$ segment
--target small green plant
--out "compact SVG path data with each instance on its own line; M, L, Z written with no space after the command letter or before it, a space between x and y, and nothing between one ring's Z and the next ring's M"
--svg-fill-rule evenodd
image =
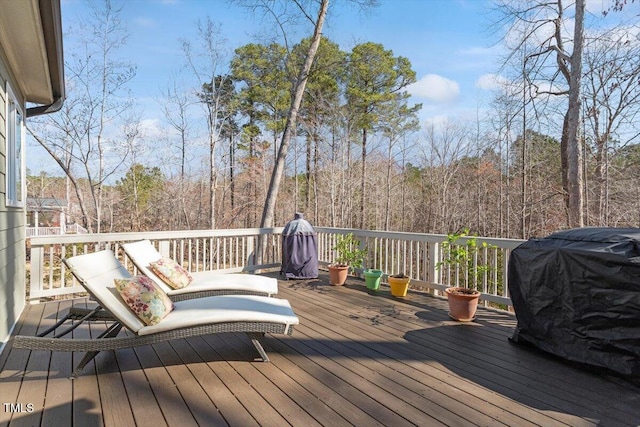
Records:
M486 261L482 262L481 257L479 253L481 249L495 249L496 245L491 245L485 242L478 243L477 236L470 236L468 227L456 233L447 234L447 239L441 243L441 248L443 255L442 261L436 263L436 269L441 270L444 266L448 267L447 276L447 284L469 288L478 289L478 285L482 282L484 276L491 272L493 266ZM462 238L466 238L464 242L458 242ZM452 284L451 275L455 276Z
M352 233L344 235L338 235L336 239L336 244L332 249L336 251L337 255L335 261L335 265L344 266L349 266L352 272L354 268L361 268L367 251L366 248L360 249L360 241L355 239Z

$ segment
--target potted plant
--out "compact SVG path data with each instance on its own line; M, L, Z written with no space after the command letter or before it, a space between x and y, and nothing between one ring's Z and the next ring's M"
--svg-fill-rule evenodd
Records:
M332 249L336 251L336 256L334 264L328 266L330 277L330 283L333 285L343 285L347 278L349 272L356 268L361 268L366 252L366 248L360 249L360 242L354 238L353 233L343 235L338 235L336 239L336 244Z
M490 271L490 264L481 262L478 256L480 249L496 247L483 242L478 244L476 236L469 236L469 230L465 229L460 232L449 234L445 241L441 243L443 259L435 265L438 270L447 267L445 283L450 286L445 291L449 304L449 316L455 320L462 321L474 321L481 292L477 290L478 284L486 273ZM451 286L451 278L453 274L455 286ZM459 242L462 238L465 242Z
M409 285L410 280L409 276L406 276L403 272L398 274L394 275L388 277L388 280L391 291L392 296L399 297L405 297L407 293Z

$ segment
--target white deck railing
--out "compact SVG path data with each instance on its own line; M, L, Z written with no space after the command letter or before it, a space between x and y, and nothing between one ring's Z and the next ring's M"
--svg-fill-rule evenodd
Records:
M43 227L39 226L33 227L26 227L26 237L43 236L47 236L69 234L84 234L88 233L87 229L86 229L78 224L71 224L64 227L57 226L53 227Z
M136 273L133 265L120 248L122 243L144 239L150 239L163 255L171 257L191 271L218 270L222 272L253 272L257 270L276 269L281 266L281 228L257 229L169 231L165 232L119 233L45 236L31 238L28 299L34 303L41 298L78 293L85 291L75 280L62 262L63 258L108 248L114 251L122 263ZM326 266L336 258L333 249L337 235L351 233L368 249L363 268L374 268L382 270L388 275L403 273L412 278L412 284L436 293L451 285L457 285L463 281L462 272L446 268L435 268L442 257L440 244L447 238L443 235L373 231L365 230L316 227L320 266ZM511 250L520 244L522 240L478 238L479 242L485 241L493 247L482 249L474 262L491 265L489 271L476 280L475 287L482 291L485 303L501 304L505 308L511 305L507 285L507 266ZM262 265L254 265L254 252L258 245L257 239L261 235L265 236L267 243ZM461 244L467 239L461 237Z

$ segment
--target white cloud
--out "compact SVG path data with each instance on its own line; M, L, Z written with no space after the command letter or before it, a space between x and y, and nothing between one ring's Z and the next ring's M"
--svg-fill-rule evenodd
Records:
M490 47L482 47L478 46L466 48L459 50L458 53L462 55L475 56L482 56L480 57L492 56L496 54L499 50L501 48L498 45Z
M497 74L485 74L476 79L475 87L484 90L494 90L499 89L508 81L504 77Z
M134 19L134 23L139 27L144 28L153 28L157 27L156 23L153 19L149 18L141 17L137 17L139 18Z
M439 127L443 126L447 123L450 122L451 118L449 115L435 115L429 117L425 119L423 123L425 127L431 127L429 126Z
M460 92L459 86L457 82L435 74L428 74L413 84L408 87L408 91L414 96L419 98L423 98L436 103L448 103L456 100Z
M156 118L150 119L144 119L140 121L139 128L142 137L148 139L161 139L166 137L166 130L162 126L160 119Z

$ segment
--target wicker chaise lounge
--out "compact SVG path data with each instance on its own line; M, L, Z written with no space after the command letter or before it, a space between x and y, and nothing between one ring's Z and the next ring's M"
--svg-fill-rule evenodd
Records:
M170 340L223 332L242 332L248 334L264 362L269 360L259 340L267 333L292 334L294 325L298 324L298 319L287 300L253 295L220 295L180 301L174 303L174 308L159 322L150 326L145 324L124 301L116 289L115 279L131 279L132 275L117 259L110 250L68 258L65 262L75 276L103 309L116 320L96 339L53 338L36 336L15 336L13 347L35 350L56 351L82 351L87 352L73 372L72 378L77 377L86 365L100 351L127 348ZM132 335L120 337L116 336L123 327L131 331Z
M193 281L187 286L180 289L174 289L169 286L150 268L150 264L156 262L162 258L162 254L158 252L148 239L135 242L123 244L122 248L140 272L153 280L157 286L161 287L173 301L177 301L205 296L229 294L262 295L271 296L278 293L278 284L277 279L249 274L239 274L219 273L212 271L190 272Z

